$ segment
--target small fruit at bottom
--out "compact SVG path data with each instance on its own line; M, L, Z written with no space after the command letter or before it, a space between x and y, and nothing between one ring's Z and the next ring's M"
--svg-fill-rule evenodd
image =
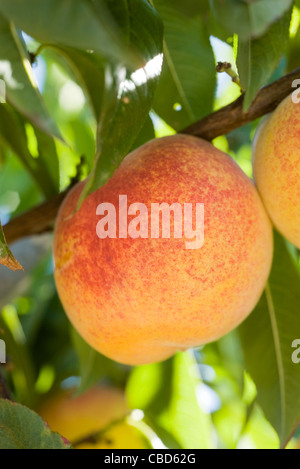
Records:
M126 416L128 411L123 393L117 389L110 387L98 386L77 397L72 397L74 390L68 390L62 391L44 402L38 411L40 415L48 424L52 431L59 433L74 445L76 449L144 449L148 447L147 440L139 430L126 422Z

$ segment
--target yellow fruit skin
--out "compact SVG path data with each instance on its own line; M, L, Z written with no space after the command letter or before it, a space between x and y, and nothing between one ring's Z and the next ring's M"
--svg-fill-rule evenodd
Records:
M62 205L56 224L54 248L56 285L66 312L74 326L90 345L103 354L117 361L132 365L145 364L166 359L178 351L213 341L228 333L243 321L255 307L264 289L270 270L273 251L273 234L271 224L254 185L231 158L203 140L188 136L178 135L154 140L127 156L112 178L105 186L89 196L77 213L71 218L83 185L76 186ZM150 211L150 203L204 203L205 215L205 241L202 249L186 250L185 239L125 239L99 239L96 234L96 226L100 217L96 217L96 207L103 202L112 203L117 208L120 194L128 195L128 206L135 202L145 203Z
M38 412L43 419L47 422L52 431L59 433L73 444L87 437L108 427L111 423L119 420L126 416L128 410L123 393L116 389L102 386L93 388L77 398L72 397L73 391L63 391L59 394L52 397L42 405ZM112 426L102 437L100 441L94 444L86 442L76 446L76 449L143 449L147 448L146 441L136 428L132 427L125 421Z
M253 160L254 178L266 208L275 226L283 236L300 249L300 104L293 103L291 95L284 100L270 117L259 127L254 144Z

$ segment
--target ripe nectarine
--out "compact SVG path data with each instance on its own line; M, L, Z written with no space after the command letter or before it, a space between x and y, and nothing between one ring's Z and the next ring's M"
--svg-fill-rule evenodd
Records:
M78 211L74 213L83 185L77 185L67 197L61 208L56 224L54 248L56 285L66 312L75 327L91 346L114 360L132 365L143 364L167 359L177 351L214 341L232 330L244 320L254 308L264 289L271 267L273 248L272 226L254 185L231 158L204 140L188 136L178 135L154 140L128 155L106 185L89 196ZM108 203L118 208L120 195L127 195L128 204L143 203L149 208L154 203L204 204L204 246L200 249L187 249L187 237L178 238L174 235L182 221L171 220L172 229L170 238L119 238L98 239L96 228L100 218L96 214L99 204Z
M76 449L142 449L148 446L145 438L136 428L128 424L125 420L127 409L125 398L122 392L114 388L110 387L99 386L91 389L78 397L72 397L73 391L69 390L62 391L44 402L38 411L40 415L48 424L52 431L57 432L67 439L74 445L80 443L76 445ZM89 437L94 437L95 441L89 440ZM104 429L107 430L100 434Z
M266 208L275 226L281 233L287 239L300 249L300 133L300 104L294 103L291 95L284 100L270 117L259 127L254 144L253 164L255 181Z

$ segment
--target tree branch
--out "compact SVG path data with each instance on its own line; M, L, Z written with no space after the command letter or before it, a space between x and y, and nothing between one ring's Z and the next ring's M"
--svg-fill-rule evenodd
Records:
M68 190L58 195L54 198L16 217L3 227L7 243L9 244L28 236L40 234L48 231L52 231L54 222L55 220L60 206L68 192Z
M192 135L203 138L210 141L219 136L224 135L275 110L278 105L293 91L292 84L295 79L300 78L300 68L298 68L282 78L267 86L261 89L250 108L247 112L243 112L243 105L244 97L242 96L229 105L207 116L190 126L180 132L181 133ZM68 191L66 191L52 199L11 220L8 224L4 226L4 231L8 244L25 237L42 233L53 229L53 225L60 206Z
M229 105L205 117L201 120L181 131L181 133L192 135L211 141L215 138L221 135L225 135L238 128L263 116L275 110L278 105L293 91L292 84L295 79L300 78L300 68L297 69L269 85L261 89L247 112L243 112L243 105L244 97L243 95L235 101Z

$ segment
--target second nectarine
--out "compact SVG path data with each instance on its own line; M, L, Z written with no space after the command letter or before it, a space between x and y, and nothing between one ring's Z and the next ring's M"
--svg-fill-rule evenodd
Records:
M40 415L48 424L52 431L57 432L69 440L78 449L144 449L148 447L148 443L146 439L140 431L126 422L126 417L128 410L124 394L119 390L115 388L107 386L97 386L77 397L73 397L74 390L62 390L56 394L45 400L38 411Z
M259 128L255 138L253 158L254 178L266 208L274 224L283 236L300 249L300 131L300 104L293 101L293 94L284 100L269 118L265 120Z

